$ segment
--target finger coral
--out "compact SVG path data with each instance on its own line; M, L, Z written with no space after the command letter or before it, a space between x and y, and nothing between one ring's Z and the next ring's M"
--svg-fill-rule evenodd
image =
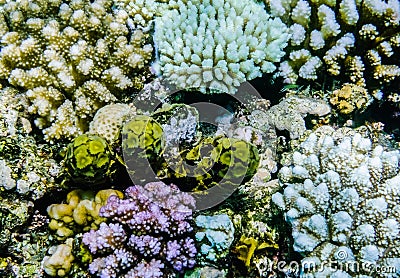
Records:
M134 186L127 188L124 200L116 196L111 196L104 207L100 211L100 216L107 218L107 223L102 223L97 231L93 230L83 235L82 242L87 245L91 253L96 257L89 266L89 272L103 278L110 277L140 277L144 278L151 277L161 277L172 270L181 272L194 266L197 252L194 242L190 235L193 229L190 223L192 219L192 211L196 201L188 194L180 192L175 185L167 185L161 182L153 182L142 186Z
M373 90L378 90L391 81L400 76L399 51L400 34L399 30L400 18L400 6L399 1L395 0L384 1L380 0L357 1L353 0L312 1L298 0L283 1L279 0L266 0L267 11L272 15L280 18L288 25L291 36L285 59L280 65L277 75L283 78L286 83L295 83L299 79L309 81L318 79L328 74L341 80L346 80L361 86L368 86L371 90L370 94L373 95Z
M86 131L90 120L96 111L104 105L122 98L126 89L141 89L143 82L142 77L146 64L151 59L153 47L146 43L147 34L140 29L130 30L129 23L132 16L122 9L115 8L113 0L81 1L8 1L0 3L0 12L1 22L8 22L0 25L0 81L4 86L3 90L13 87L24 95L27 101L27 112L35 117L34 124L42 130L47 142L63 138L72 138Z
M227 93L235 93L240 83L260 76L266 72L271 72L275 70L274 62L279 62L284 53L283 49L287 44L288 36L288 30L279 18L271 18L265 11L263 5L251 0L239 1L206 0L208 1L193 0L191 1L177 1L175 5L156 19L154 39L159 52L159 65L164 76L180 88L212 88Z
M349 129L340 129L336 131L330 127L321 127L309 135L291 157L291 164L282 168L279 173L280 182L284 188L283 193L277 193L272 196L273 202L285 212L286 221L291 225L294 242L294 250L304 255L303 262L313 262L316 266L324 262L335 261L341 263L357 262L361 267L364 262L378 266L384 266L399 264L400 250L399 240L400 220L398 212L399 208L400 178L400 154L398 150L388 150L380 145L372 146L371 140L364 137L356 131ZM379 273L369 273L370 269L361 268L358 270L346 269L347 277L364 274L368 277L381 277ZM339 269L326 267L324 271L325 275L332 274ZM319 277L320 273L315 273L315 277Z

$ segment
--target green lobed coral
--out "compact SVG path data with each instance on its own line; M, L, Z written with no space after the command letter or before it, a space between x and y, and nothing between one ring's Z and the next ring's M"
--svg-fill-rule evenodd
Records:
M173 170L168 173L169 176L177 178L185 177L193 181L185 183L191 185L189 190L197 191L207 189L215 185L219 182L235 184L239 184L245 179L251 178L256 172L259 161L259 157L257 148L251 144L239 139L217 136L215 137L208 137L201 140L197 145L192 148L181 151L180 156L181 160L177 163L172 165Z
M112 177L116 170L115 164L116 162L114 155L106 140L98 136L94 135L83 134L75 138L67 147L64 157L64 163L65 169L68 174L74 181L83 183L94 184L102 182Z
M196 120L198 115L195 109L185 105L172 105L158 110L150 116L142 115L137 115L122 128L122 145L124 153L124 159L129 173L134 182L140 183L161 178L178 179L182 190L189 191L198 191L207 189L215 185L219 182L233 184L240 184L244 179L249 179L255 174L259 161L258 150L254 145L243 140L221 136L207 137L198 140L193 144L196 134ZM165 133L164 128L175 133L175 137ZM189 127L183 128L184 121L188 119ZM181 115L185 120L179 124ZM156 119L161 121L160 125Z
M153 119L151 117L143 115L137 115L130 121L124 125L122 132L122 145L124 153L124 161L127 167L129 173L134 182L139 182L150 181L155 178L154 171L151 166L155 169L160 169L159 165L161 160L161 156L164 148L164 143L162 127Z

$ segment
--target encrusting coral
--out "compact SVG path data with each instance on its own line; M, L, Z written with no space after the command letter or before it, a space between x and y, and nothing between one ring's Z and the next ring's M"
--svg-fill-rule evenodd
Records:
M194 266L197 251L190 233L194 230L190 223L195 202L194 198L187 194L180 192L175 185L167 185L161 182L154 182L141 186L132 186L126 190L124 199L114 196L110 196L106 204L100 211L100 216L107 218L107 222L101 224L97 231L93 230L83 235L82 241L89 249L95 258L89 265L89 272L104 278L119 277L134 277L139 278L160 277L172 271L181 272Z
M153 47L146 43L147 34L138 28L133 30L129 26L129 21L133 15L128 15L126 11L116 8L113 0L81 1L27 1L7 1L0 4L0 21L8 24L0 24L0 81L3 86L2 90L5 95L11 87L17 89L26 100L24 111L35 116L34 124L42 130L46 140L51 141L65 137L72 138L86 131L90 120L96 111L104 105L122 98L127 89L141 89L143 83L142 76L146 69L146 63L151 59Z
M363 87L356 85L352 83L346 83L340 88L333 91L330 95L330 103L336 107L336 111L342 114L350 114L354 111L363 112L373 100L371 96L369 95L367 90Z
M32 136L24 134L18 134L14 136L0 138L0 175L1 179L0 186L0 195L5 191L12 194L18 194L32 200L42 198L46 192L61 187L57 181L61 171L61 167L54 159L52 154L57 150L57 145L51 146L44 144L39 144Z
M299 78L303 80L315 80L327 73L341 80L347 80L359 86L368 86L369 93L379 99L381 95L380 90L389 82L400 76L399 52L400 42L399 26L400 22L400 5L398 0L391 0L387 1L379 0L358 1L352 0L307 1L303 0L266 0L267 11L272 15L280 18L288 25L291 36L290 43L286 50L287 54L284 61L280 64L278 75L283 78L286 83L295 83Z
M173 83L179 88L210 88L227 93L234 94L241 82L256 78L267 72L272 72L276 69L274 63L279 61L284 54L283 49L286 45L289 37L286 27L279 18L272 18L264 11L264 5L251 0L239 1L232 1L212 0L202 1L198 0L184 1L179 0L170 5L171 9L163 12L162 16L156 18L154 37L159 56L159 66L164 77Z
M291 164L283 167L279 173L280 184L284 187L283 193L277 193L272 196L273 202L285 212L286 221L291 224L294 243L294 250L306 256L302 262L311 262L317 265L331 261L342 263L358 262L360 270L346 269L343 277L358 274L369 275L364 277L380 277L381 273L370 273L370 269L362 266L366 263L382 267L400 264L400 247L399 242L400 220L399 216L400 178L399 164L400 154L398 150L387 150L381 145L372 146L371 140L364 137L356 131L344 128L335 131L332 127L324 126L311 133L291 156ZM324 267L324 275L332 274L339 269ZM319 277L317 272L314 277Z

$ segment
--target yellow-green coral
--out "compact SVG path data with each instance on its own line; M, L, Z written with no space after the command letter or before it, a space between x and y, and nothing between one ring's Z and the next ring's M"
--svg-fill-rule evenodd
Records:
M65 169L69 175L74 181L92 184L96 183L103 182L112 176L116 170L115 165L115 160L112 152L106 140L98 136L85 134L77 137L68 145L65 155L64 160Z
M142 115L137 115L123 127L122 134L122 138L123 142L122 146L124 151L124 160L127 166L128 171L135 182L139 181L148 180L155 178L153 170L149 167L151 166L155 169L159 169L159 165L164 146L164 142L162 128L155 120L148 116Z
M182 163L181 171L171 171L169 175L174 176L178 178L182 176L195 178L197 185L193 185L191 190L204 190L216 184L214 183L222 179L227 182L235 184L240 184L244 179L251 178L256 172L259 161L258 151L255 146L242 140L218 136L216 137L210 137L202 139L193 149L183 150L180 154L183 160Z
M166 141L171 142L165 139L166 135L161 126L152 116L137 115L124 126L122 133L124 157L128 170L135 182L160 178L182 179L182 190L199 191L212 187L222 180L228 183L238 185L244 180L252 177L256 171L259 161L258 149L251 144L239 139L233 139L221 136L203 138L194 146L186 143L183 147L179 144L187 138L178 133L176 138L170 138L170 140L176 140L177 146L181 147L181 150L170 149L175 147L174 144L166 146ZM171 109L185 108L185 106L172 106L167 109L157 111L154 116L165 123L170 121L166 120L173 115ZM189 130L194 137L195 130ZM186 109L187 114L194 112Z
M275 242L270 243L264 242L260 242L256 239L252 237L247 237L243 235L242 235L234 250L234 252L238 254L237 255L238 259L244 262L246 266L246 267L250 267L254 253L259 250L261 250L267 248L273 248L277 250L278 246Z
M47 209L48 214L51 219L48 227L55 232L58 239L64 239L72 236L79 232L87 231L91 229L96 229L105 219L99 216L99 211L101 207L105 205L109 196L115 195L123 199L123 193L116 190L109 189L105 190L101 190L96 195L92 191L74 190L67 194L66 203L50 205Z

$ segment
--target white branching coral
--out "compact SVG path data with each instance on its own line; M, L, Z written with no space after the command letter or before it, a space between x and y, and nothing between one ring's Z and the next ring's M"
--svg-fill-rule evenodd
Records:
M159 65L164 77L168 78L180 88L204 87L217 89L231 94L236 92L235 88L245 81L259 77L262 73L275 71L274 63L279 61L284 54L283 49L287 44L289 36L289 31L279 18L272 19L265 11L263 5L251 0L239 1L205 0L207 1L193 0L191 1L177 1L175 6L156 19L155 34L154 38L159 54Z
M0 4L0 80L5 88L14 88L26 96L28 103L27 112L36 116L35 124L44 132L46 141L64 138L70 138L86 131L90 120L98 109L107 104L122 99L126 91L139 90L143 85L143 76L148 70L147 64L152 56L153 46L145 43L149 35L139 27L140 22L148 26L147 17L136 20L135 9L128 14L124 9L123 1L103 0L63 1L59 0L51 1L5 1Z
M281 18L283 22L287 24L292 35L290 43L286 49L287 53L286 58L281 64L277 75L283 78L286 83L295 83L299 79L304 81L315 80L327 73L342 80L348 80L360 86L366 86L373 89L381 88L396 78L400 78L400 63L399 48L400 2L396 0L370 0L366 1L346 0L313 1L297 0L265 0L267 7L267 11L273 15Z
M380 145L372 146L371 140L350 129L342 129L336 130L324 125L308 136L291 156L291 164L283 167L279 173L279 180L284 189L282 193L275 193L272 198L274 203L285 212L286 221L291 224L295 250L306 256L303 261L318 263L333 261L341 263L356 261L361 266L363 262L367 261L377 266L385 266L389 258L395 258L397 264L400 263L400 236L399 232L400 216L398 212L400 193L400 152L396 150L388 150ZM364 277L380 277L378 273L368 273L368 269L346 269L348 275L373 275ZM329 272L333 273L334 269L324 269Z

